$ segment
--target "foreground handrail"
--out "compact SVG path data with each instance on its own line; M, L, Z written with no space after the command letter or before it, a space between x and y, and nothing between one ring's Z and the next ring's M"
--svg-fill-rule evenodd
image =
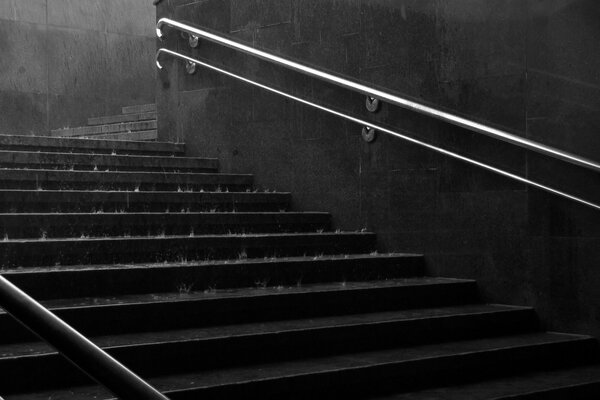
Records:
M185 55L161 47L156 54L156 64L159 69L163 68L160 62L161 55L164 54L192 63L196 64L268 91L309 106L361 125L369 127L402 139L409 142L429 149L453 158L460 160L506 177L532 186L545 191L600 210L600 205L533 181L478 161L430 144L361 119L347 115L338 111L325 107L251 80Z
M121 399L130 400L136 399L153 400L168 400L168 398L155 389L105 352L14 285L0 274L0 305L4 310L66 357L70 361L93 379L105 387Z
M156 35L162 39L163 35L162 28L168 26L198 37L274 63L295 71L308 75L350 90L356 91L374 98L435 118L439 120L519 146L529 150L548 155L564 161L600 172L600 164L593 161L510 133L484 125L450 113L431 107L370 87L352 81L308 66L237 42L195 27L167 18L161 18L157 23Z

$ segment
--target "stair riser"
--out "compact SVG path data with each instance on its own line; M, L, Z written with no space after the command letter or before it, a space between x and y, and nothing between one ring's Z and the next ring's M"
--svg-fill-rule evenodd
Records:
M115 190L138 191L219 191L244 192L252 189L252 177L243 175L197 174L173 174L151 173L125 173L70 171L11 170L4 170L0 175L0 189L43 190L100 190L104 191Z
M104 125L120 123L153 120L157 119L157 112L149 112L145 113L139 113L124 115L119 115L102 117L88 118L88 125L92 126L97 125Z
M52 130L50 136L55 137L93 136L97 135L117 133L125 133L139 131L148 131L157 129L157 120L149 120L151 121L130 122L106 125L83 127L71 128Z
M143 104L145 105L127 106L122 108L122 114L144 113L147 112L156 112L157 109L156 104Z
M103 165L87 164L83 165L61 164L56 164L46 163L44 164L8 164L0 165L0 168L13 168L29 170L48 170L71 171L94 171L107 172L164 172L173 173L177 172L186 173L214 173L218 172L218 169L210 166L206 167L193 167L195 168L160 166L149 166L129 165L125 164L119 165Z
M78 136L84 138L100 140L123 141L137 141L141 142L152 141L156 141L158 138L158 134L156 130L149 130L151 131L146 131L126 132L120 133L104 134L89 136L88 135Z
M474 282L459 282L451 284L406 286L385 288L320 292L303 292L294 294L225 298L196 301L175 301L150 304L128 304L52 310L61 318L85 335L94 336L158 330L181 329L215 325L316 317L321 316L351 314L425 307L434 307L467 304L476 302L478 298L477 288ZM0 314L0 329L3 344L35 340L33 335L6 314Z
M189 212L269 211L273 212L289 210L290 198L288 194L243 193L179 193L127 192L63 192L41 191L30 192L9 191L0 193L0 211L4 213L49 212L53 213L62 212Z
M208 159L194 159L146 157L99 155L90 155L55 153L7 152L0 152L0 168L31 169L46 169L94 171L146 171L169 172L190 172L203 173L218 172L218 160Z
M535 369L569 365L591 361L597 354L596 342L591 341L559 343L519 348L512 348L489 352L480 352L449 357L420 360L415 362L391 363L369 368L359 368L351 370L335 370L317 375L295 376L271 380L255 381L242 384L166 393L171 400L216 399L250 397L273 399L340 398L363 398L367 395L378 394L392 391L398 392L440 385L455 384L517 373L521 373Z
M224 264L172 267L125 268L105 270L101 269L92 269L75 271L12 273L4 276L27 293L39 300L93 296L105 296L129 294L164 293L183 286L199 291L208 290L212 288L236 288L253 287L259 282L263 282L270 286L291 286L299 283L308 284L326 282L377 280L421 276L424 272L424 259L418 256L399 259L393 258L388 259L324 260L289 262L254 262L250 264Z
M0 150L9 151L16 151L72 153L106 154L133 155L157 155L161 156L184 155L184 145L171 143L143 143L116 141L71 139L66 137L61 139L38 136L6 136L0 135Z
M334 355L346 352L350 342L355 352L375 350L399 345L408 346L447 340L466 340L471 338L531 331L537 328L535 314L530 310L405 321L392 321L374 324L333 327L272 334L263 334L184 342L125 346L109 349L111 355L142 376L152 376L178 373L188 370L210 369L246 365L253 363L265 363L309 357ZM0 368L12 391L31 390L32 382L19 371L27 371L38 378L34 384L36 389L91 383L85 377L58 354L0 360ZM181 354L187 355L183 360Z
M60 265L143 262L154 262L217 259L239 259L281 256L294 256L328 254L368 253L376 249L374 235L323 235L304 236L256 237L237 235L216 236L210 237L152 238L73 240L60 241L46 240L20 242L0 241L0 265L6 268L15 267L47 266Z
M67 215L49 214L39 216L9 215L0 215L0 238L7 237L11 239L30 238L67 238L117 236L195 235L208 234L257 233L277 232L282 233L313 232L330 229L329 215L310 215L294 217L283 214L279 216L260 214L244 216L238 213L224 214L163 214L159 215L145 214L103 214Z

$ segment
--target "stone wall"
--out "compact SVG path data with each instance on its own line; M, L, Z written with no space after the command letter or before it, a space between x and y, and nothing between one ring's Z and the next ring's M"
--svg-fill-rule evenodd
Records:
M154 102L155 69L153 60L155 48L154 30L155 10L150 0L1 0L0 5L0 89L0 133L29 134L44 134L51 129L82 125L88 117L118 113L121 106Z
M189 77L180 61L165 60L157 85L160 138L185 141L191 154L219 157L224 172L254 173L259 187L293 192L296 209L331 211L338 228L352 230L369 229L377 233L382 251L425 252L431 274L478 279L488 301L535 306L550 329L600 334L600 212L557 197L391 137L381 135L372 145L360 140L361 127L201 69ZM158 15L186 20L249 44L365 82L582 155L599 159L600 59L596 50L600 35L598 8L595 0L212 0L163 0ZM400 131L519 174L600 202L599 175L399 109L386 106L374 117L364 110L364 98L203 41L198 49L191 50L179 34L171 33L162 45L220 65L229 70Z

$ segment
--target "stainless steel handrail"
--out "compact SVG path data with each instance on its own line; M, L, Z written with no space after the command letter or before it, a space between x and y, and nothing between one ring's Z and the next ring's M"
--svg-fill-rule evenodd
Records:
M494 128L485 125L474 121L388 93L308 66L237 42L209 32L168 18L161 18L157 23L156 33L159 38L163 37L162 27L167 26L207 40L274 63L304 74L369 96L434 118L454 125L522 147L526 149L551 156L564 161L600 172L600 164L591 160Z
M168 398L155 389L74 329L48 310L1 275L0 276L0 305L4 310L62 354L71 362L94 380L104 386L119 398L124 399L168 400Z
M594 203L567 193L533 181L478 161L413 138L403 134L358 118L353 117L332 109L317 104L251 80L201 61L165 48L160 48L156 54L156 64L159 69L163 68L160 62L160 55L165 54L192 63L196 64L268 91L309 106L361 125L366 126L402 139L409 142L429 149L453 158L457 159L493 172L503 176L571 200L591 207L600 210L600 205Z

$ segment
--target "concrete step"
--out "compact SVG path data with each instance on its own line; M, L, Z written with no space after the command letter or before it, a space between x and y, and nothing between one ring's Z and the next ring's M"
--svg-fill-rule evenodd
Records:
M308 398L364 398L375 393L388 390L392 387L405 391L425 385L430 386L440 385L449 382L468 382L474 379L506 376L516 371L527 372L537 369L589 360L597 351L595 341L589 337L548 333L516 335L414 346L409 348L402 347L282 362L278 362L169 375L150 378L149 382L174 400L239 398L243 397L272 399L279 398L293 399ZM67 399L94 398L103 399L112 397L104 389L96 387L80 387L69 390L27 394L31 400L47 398L51 392L56 398Z
M393 394L371 398L375 400L414 400L418 399L437 400L461 400L465 399L476 400L562 400L566 399L591 400L597 399L600 392L600 364L563 369L533 372L517 376L513 376L454 386L445 386L433 389L422 390L409 393Z
M37 169L48 169L104 171L150 171L173 172L218 172L218 159L159 156L145 156L98 154L74 153L40 152L8 151L0 150L0 168Z
M108 191L36 190L0 190L0 210L4 213L30 213L49 212L53 213L68 212L186 212L269 211L284 211L289 209L291 197L289 193L241 192L204 192L144 191Z
M122 114L133 114L137 113L156 112L157 110L156 105L157 104L153 103L152 104L148 104L131 106L127 106L122 108Z
M9 239L0 241L0 267L5 268L59 265L142 262L154 262L217 259L238 259L288 256L369 253L375 250L375 235L368 233L340 232L336 233L258 234L241 234L185 236L161 236L52 239Z
M121 140L142 142L157 141L158 139L158 134L157 130L150 130L148 131L144 131L126 132L120 133L104 134L96 135L89 137L98 140L112 140L117 141Z
M416 345L440 341L473 339L475 335L481 337L531 332L538 328L533 309L490 305L467 305L455 307L401 311L376 312L367 314L330 316L317 318L277 321L154 332L141 335L113 335L93 338L94 342L106 350L114 357L143 376L165 375L200 369L195 360L204 359L201 368L206 370L311 357L370 351L393 347ZM4 388L8 391L19 391L90 383L88 379L67 361L45 344L39 343L29 343L18 345L0 345L0 370L8 372L3 376L8 383ZM20 372L25 370L36 376L43 376L34 383ZM181 360L181 354L187 354L185 359ZM150 357L154 362L148 363Z
M122 155L126 154L147 155L163 155L167 156L176 155L183 155L185 148L184 144L160 142L153 143L130 141L120 141L98 140L74 138L56 138L44 136L28 136L0 135L0 150L58 152L63 153L68 152L102 154L115 154Z
M345 315L474 304L479 300L475 281L435 278L406 278L377 281L349 282L338 282L281 286L264 286L257 284L249 288L229 288L194 291L173 287L169 293L151 293L132 295L47 300L42 303L61 318L86 335L91 336L115 335L251 323ZM9 315L0 311L1 344L25 343L39 340L25 329Z
M1 169L0 174L0 188L7 189L53 190L58 189L66 190L71 189L114 190L146 191L163 190L186 191L190 190L235 191L245 191L251 189L253 179L252 175L244 175L205 173L138 172L73 171L54 170Z
M64 137L81 136L92 137L96 135L119 133L123 133L139 131L149 131L158 129L156 120L146 121L130 122L105 125L80 127L74 128L66 128L53 130L50 132L50 136L55 137Z
M110 296L166 292L185 289L202 292L214 290L218 288L240 288L256 286L274 287L350 281L394 279L424 276L424 257L420 254L387 254L305 257L291 257L272 259L223 260L180 263L136 264L81 265L77 266L54 266L26 269L3 269L3 276L32 296L39 300L93 296Z
M190 235L244 233L262 233L275 232L282 233L327 231L330 227L330 215L326 213L263 212L259 213L232 212L224 213L166 213L91 213L0 214L0 237L13 239L28 238L67 238L115 236L162 235Z
M146 112L142 113L135 113L123 115L118 115L88 118L88 125L92 126L97 125L103 125L119 123L132 122L151 120L156 120L157 116L157 112Z

